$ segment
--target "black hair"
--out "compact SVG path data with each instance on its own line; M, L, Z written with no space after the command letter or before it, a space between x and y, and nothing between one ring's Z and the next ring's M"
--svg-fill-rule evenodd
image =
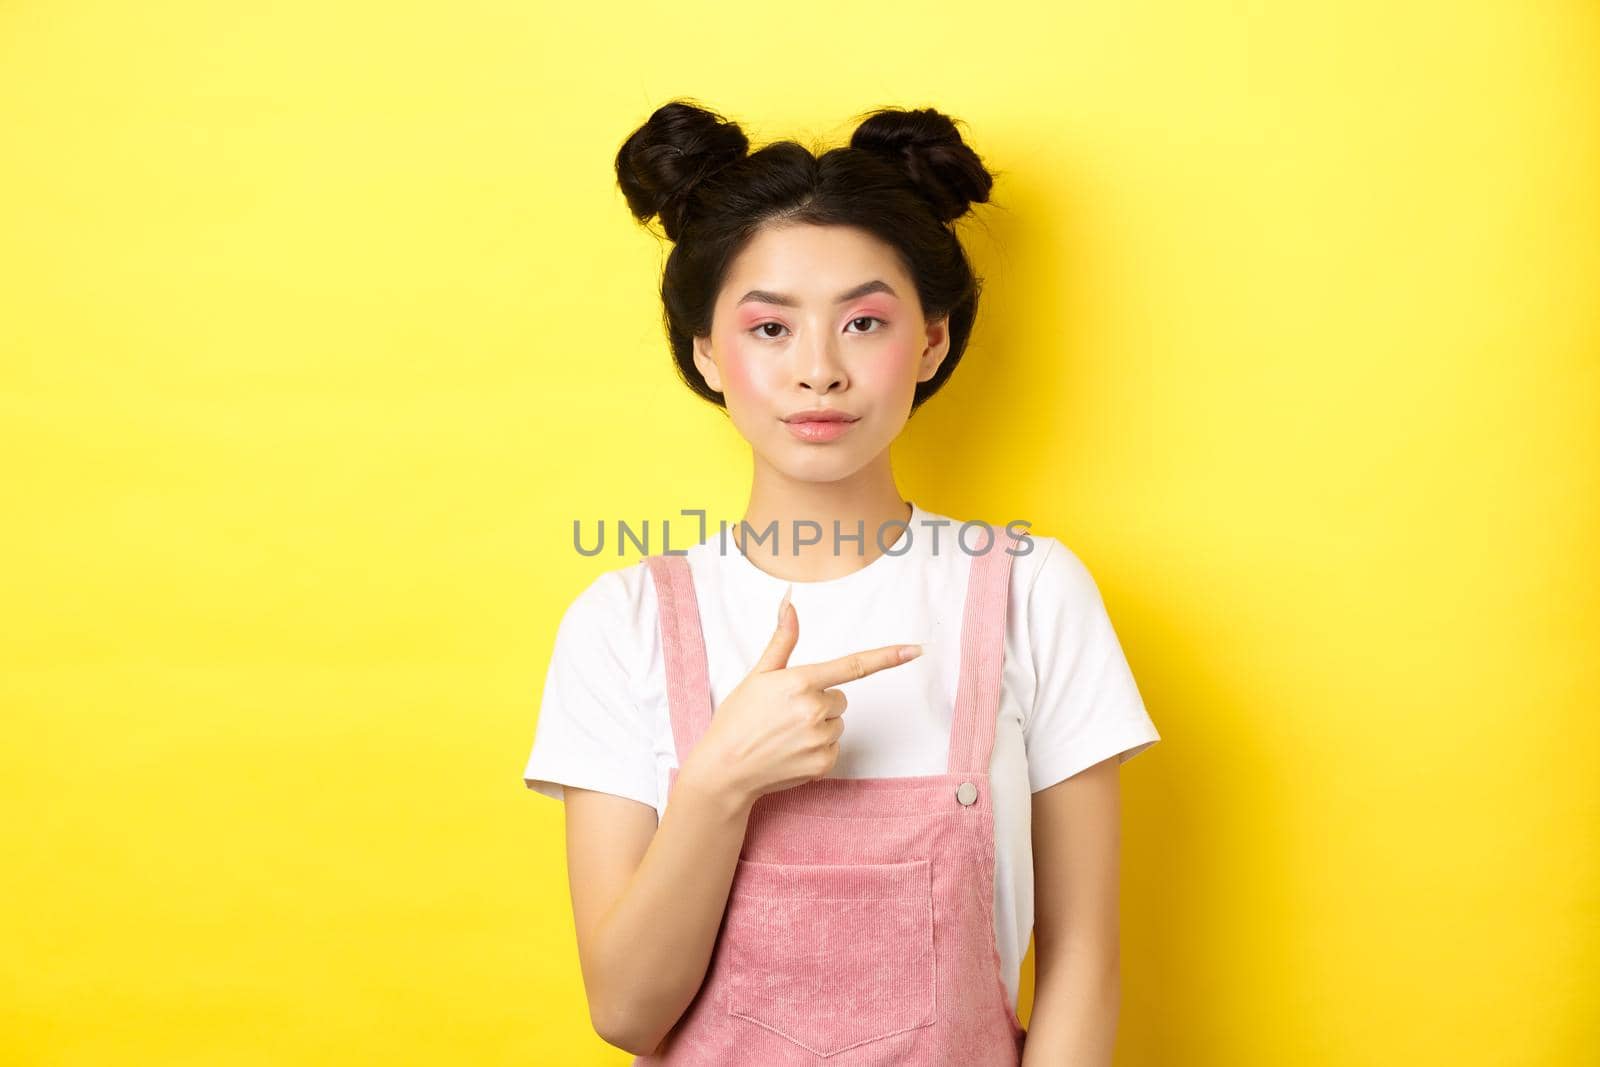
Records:
M693 361L693 338L710 334L713 307L731 261L765 223L796 223L859 227L895 249L914 284L927 321L948 315L949 351L935 375L915 388L913 412L940 388L960 361L973 328L981 285L952 226L976 202L987 202L994 177L962 138L953 119L933 109L882 108L866 113L846 146L817 153L792 140L776 141L752 153L741 127L697 103L680 98L661 106L623 142L616 156L617 179L632 214L644 226L657 217L672 246L661 280L665 327L680 377L697 395L725 408L723 397L705 383Z

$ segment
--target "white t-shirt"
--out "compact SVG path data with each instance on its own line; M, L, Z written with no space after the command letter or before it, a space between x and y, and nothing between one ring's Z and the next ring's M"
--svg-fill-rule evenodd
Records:
M1029 532L1032 551L1012 558L1000 711L990 771L996 837L995 926L1003 977L1015 1011L1021 970L1034 919L1030 795L1114 755L1124 762L1159 741L1095 583L1085 565L1058 539ZM921 643L925 652L911 661L844 684L849 703L833 777L883 777L945 773L959 666L960 629L972 555L957 544L960 522L912 503L910 525L888 551L857 571L831 580L791 583L800 636L788 662L797 666L889 644ZM668 771L677 764L669 713L654 584L642 560L598 575L570 604L558 626L524 781L530 789L560 800L563 784L621 795L665 811ZM704 634L714 708L746 676L776 629L778 604L790 582L768 574L740 552L729 525L686 550ZM985 532L973 527L963 542L977 551L987 543ZM752 548L758 560L772 549Z

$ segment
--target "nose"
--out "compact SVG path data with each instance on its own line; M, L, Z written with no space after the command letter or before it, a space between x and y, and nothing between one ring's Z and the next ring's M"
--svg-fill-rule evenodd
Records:
M796 347L798 364L796 374L799 385L821 395L842 388L846 385L845 371L838 357L834 339L827 330L812 332L813 340L810 344Z

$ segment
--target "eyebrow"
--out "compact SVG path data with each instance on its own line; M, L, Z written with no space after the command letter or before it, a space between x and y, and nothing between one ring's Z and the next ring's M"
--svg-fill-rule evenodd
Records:
M836 298L835 303L842 304L871 293L882 292L898 299L898 293L884 281L875 279L852 288L842 293ZM751 290L743 295L737 302L735 306L754 301L789 307L797 307L800 303L791 295L759 290Z

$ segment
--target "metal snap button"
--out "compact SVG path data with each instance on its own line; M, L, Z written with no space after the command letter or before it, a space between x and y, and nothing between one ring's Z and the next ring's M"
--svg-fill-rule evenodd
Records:
M962 782L956 792L956 797L959 803L965 806L969 806L976 801L978 794L977 787L971 782Z

